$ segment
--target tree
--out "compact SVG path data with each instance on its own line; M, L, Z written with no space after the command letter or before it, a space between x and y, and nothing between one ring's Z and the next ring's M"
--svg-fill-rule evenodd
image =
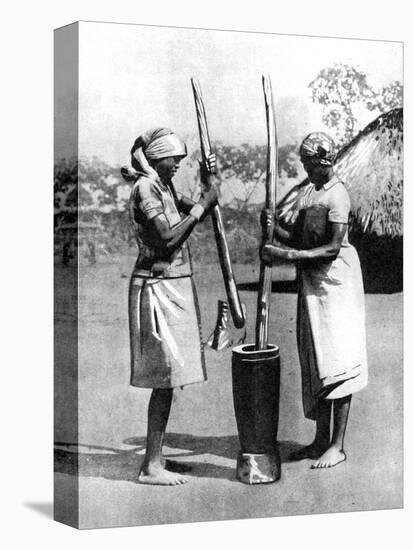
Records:
M299 147L300 146L296 143L282 145L278 149L278 175L282 177L291 178L297 178L299 174L299 167L300 163L298 151Z
M55 225L67 223L75 223L77 219L78 180L78 160L74 159L61 159L56 162L54 169L54 213Z
M217 165L220 176L219 192L221 204L225 204L237 210L245 211L253 205L262 204L265 198L265 187L267 152L267 146L244 144L238 146L226 145L219 142L213 142L213 149L217 157ZM179 178L186 178L180 189L185 194L196 200L200 192L200 178L198 160L200 156L199 150L195 150L183 164L184 168ZM287 144L279 147L278 166L278 174L281 178L280 185L282 185L282 179L297 178L299 171L298 144Z
M380 113L384 113L396 108L403 107L403 88L402 84L398 81L392 81L387 85L383 86L379 91L376 98L376 106L372 107L378 109Z
M338 147L348 143L365 124L360 119L360 110L376 111L376 115L383 113L396 107L400 107L402 102L402 86L400 82L394 81L379 89L375 89L368 83L366 74L360 68L341 63L337 63L332 66L322 69L317 76L309 85L312 95L312 101L323 106L323 111L322 121L327 127L333 129Z

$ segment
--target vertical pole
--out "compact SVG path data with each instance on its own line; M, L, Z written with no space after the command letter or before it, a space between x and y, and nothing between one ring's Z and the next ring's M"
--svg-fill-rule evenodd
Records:
M267 166L266 189L266 208L275 213L277 182L278 155L275 114L271 82L270 77L263 75L262 79L265 103L267 127ZM256 341L255 345L257 350L267 349L268 341L268 330L270 306L272 279L272 269L261 262L257 303L256 332ZM262 246L272 238L273 228L263 228L262 241Z
M242 328L245 323L245 314L239 296L233 271L220 208L217 204L213 209L211 214L213 226L218 252L221 267L229 305L235 327ZM202 98L199 82L195 79L191 78L198 124L200 139L202 160L204 164L211 153L211 148L205 109Z

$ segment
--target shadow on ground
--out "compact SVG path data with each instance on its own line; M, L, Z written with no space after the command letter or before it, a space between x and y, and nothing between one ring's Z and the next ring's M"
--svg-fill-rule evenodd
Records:
M285 280L281 281L272 281L272 293L297 293L297 280ZM258 292L258 280L253 282L246 282L237 284L238 290L245 291Z
M69 443L57 443L59 447L67 446L71 449L55 448L54 459L55 472L86 477L98 477L112 480L136 482L143 455L136 453L144 451L145 445L145 437L134 437L123 441L128 445L134 445L133 449L125 450L101 446L78 445ZM235 482L235 467L229 467L218 463L220 458L235 460L239 449L239 441L237 436L209 436L203 437L187 434L169 433L165 439L165 445L170 449L179 449L178 453L168 452L168 458L177 458L192 468L191 477L226 479ZM290 441L283 441L278 443L282 462L288 462L288 455L302 446L297 443ZM199 460L190 460L195 457ZM202 457L202 462L198 459Z

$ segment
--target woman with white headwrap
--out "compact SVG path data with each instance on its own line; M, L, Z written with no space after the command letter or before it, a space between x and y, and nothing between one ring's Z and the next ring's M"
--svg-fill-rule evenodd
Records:
M185 483L188 479L176 471L177 465L163 460L161 455L164 436L172 401L173 388L207 380L200 334L200 320L196 293L192 277L192 268L188 246L186 241L196 225L217 202L217 192L210 179L214 168L215 160L213 156L209 159L209 166L201 169L201 177L209 179L209 191L202 195L198 204L176 193L172 181L181 161L187 154L186 145L169 129L155 128L141 135L135 142L131 152L132 169L122 169L123 178L134 183L130 198L130 218L139 249L139 255L130 281L129 307L131 358L131 384L137 387L153 389L148 410L148 425L146 453L139 475L139 482L149 484L174 485Z
M298 266L299 283L297 319L297 338L302 377L303 402L305 416L316 421L316 435L312 444L292 454L292 460L307 458L317 459L312 468L332 467L346 459L343 446L352 394L364 388L367 383L367 370L364 305L364 294L361 270L357 252L349 242L347 228L350 209L350 200L344 185L333 172L334 152L334 143L329 136L320 131L307 135L300 148L300 157L311 183L298 206L298 217L294 231L290 232L276 224L275 238L288 247L270 243L262 249L262 259L270 265L278 258L295 262ZM264 211L264 223L270 223L272 214ZM330 423L333 410L333 429L330 435Z

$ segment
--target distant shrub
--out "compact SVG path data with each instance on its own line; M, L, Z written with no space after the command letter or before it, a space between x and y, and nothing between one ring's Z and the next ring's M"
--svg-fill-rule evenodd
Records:
M76 237L77 231L73 228L79 223L81 228L78 235L82 237L81 254L95 244L97 253L102 252L108 257L135 245L129 222L128 201L131 185L126 183L121 177L119 168L115 168L96 158L89 159L62 159L55 164L54 204L55 208L55 246L57 256L61 255L61 249ZM257 261L260 238L259 213L262 203L250 203L242 198L249 194L241 190L239 196L221 208L232 261L238 263L248 263ZM243 185L239 175L245 180L245 175L258 178L256 184L264 185L263 175L265 148L246 145L236 148L217 146L225 161L226 183L234 179L233 188L238 188ZM190 239L192 256L197 261L204 263L216 262L218 259L215 239L210 220L206 220L197 226ZM199 186L199 177L196 170L192 170L193 185ZM230 151L233 155L232 164ZM77 211L78 199L80 205Z

